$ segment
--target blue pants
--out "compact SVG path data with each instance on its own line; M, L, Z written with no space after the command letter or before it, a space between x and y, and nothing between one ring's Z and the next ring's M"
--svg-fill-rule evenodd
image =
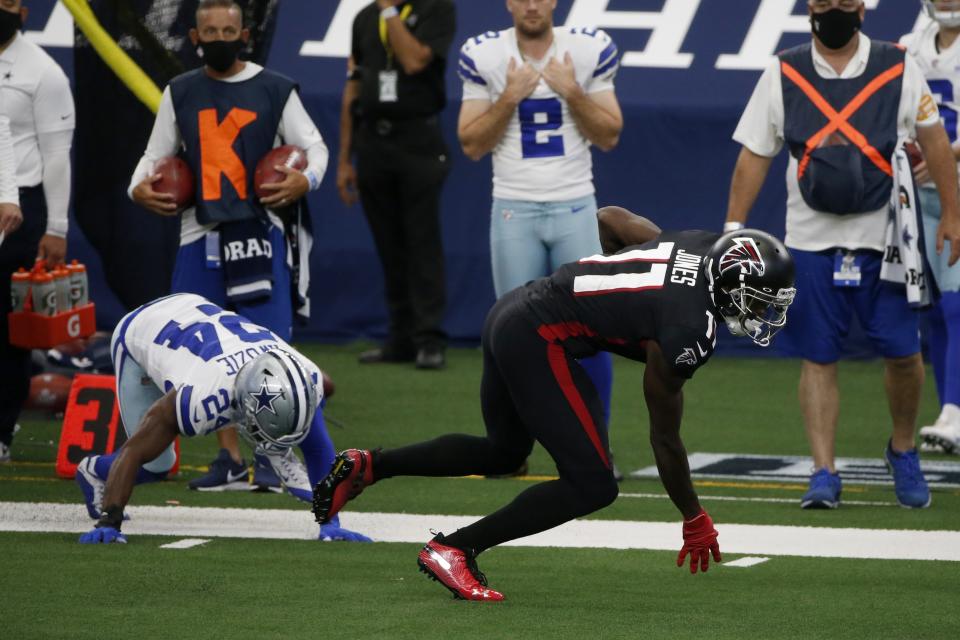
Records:
M292 333L292 318L293 310L291 294L290 270L287 261L286 241L280 229L273 225L268 233L272 246L273 288L269 298L260 302L231 304L227 299L224 272L220 266L207 267L206 237L179 248L171 284L171 293L193 293L203 296L215 304L244 316L251 321L270 330L285 341L290 341Z
M594 195L561 202L533 202L513 200L494 199L493 204L490 234L492 266L495 291L498 298L513 289L537 278L548 276L562 265L590 255L601 253L596 215L597 207Z
M115 332L111 351L114 355L114 368L116 372L117 394L122 422L128 439L136 433L144 415L151 406L166 393L159 389L148 376L144 369L126 351L122 343L118 343L119 337ZM165 474L171 469L176 461L174 444L172 443L157 458L144 464L143 468L152 473Z
M796 298L789 311L789 320L777 344L788 354L821 364L830 364L839 360L843 340L848 334L853 315L857 316L877 351L885 358L905 357L919 352L920 346L917 314L909 307L903 285L881 281L879 277L883 254L876 251L862 251L861 281L858 287L839 287L834 285L833 278L835 254L832 250L813 252L790 249L796 265Z

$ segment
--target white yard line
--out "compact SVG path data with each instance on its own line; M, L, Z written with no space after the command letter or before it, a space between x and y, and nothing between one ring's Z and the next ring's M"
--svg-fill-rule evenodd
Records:
M167 549L187 549L202 545L210 541L209 539L191 538L186 538L175 542L162 545L158 548Z
M717 524L721 548L724 553L753 555L960 561L960 531L927 531L728 524ZM317 526L307 510L204 508L168 506L134 506L128 510L132 519L124 524L124 533L135 536L144 534L211 538L218 537L288 539L314 539L317 534ZM650 522L607 520L577 520L540 534L506 543L513 546L636 549L678 551L682 542L680 522ZM424 515L367 512L348 512L342 515L342 526L359 531L379 541L421 543L431 538L430 530L451 532L476 520L476 516ZM82 505L43 503L0 502L0 531L63 532L85 532L93 526Z
M745 556L733 561L725 562L720 566L726 567L747 568L767 562L770 558L763 557Z

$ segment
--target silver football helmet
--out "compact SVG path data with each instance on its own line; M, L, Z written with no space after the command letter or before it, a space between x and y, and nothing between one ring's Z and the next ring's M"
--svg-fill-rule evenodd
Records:
M314 381L310 373L292 353L279 349L273 349L262 354L244 365L236 375L235 394L239 416L237 421L241 433L253 444L269 452L281 452L302 442L308 433L314 414L322 397L322 386L319 380Z
M941 25L948 28L954 28L960 26L960 0L922 0L923 7L929 17Z

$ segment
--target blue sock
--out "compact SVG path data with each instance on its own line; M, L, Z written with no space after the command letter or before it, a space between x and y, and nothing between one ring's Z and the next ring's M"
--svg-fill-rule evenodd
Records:
M99 456L94 465L94 470L97 476L102 480L106 480L109 476L109 472L119 452L115 452L111 454ZM135 484L141 484L159 481L167 477L168 472L157 473L148 471L142 467L137 472Z
M110 468L118 454L116 452L111 454L99 456L94 465L94 470L97 476L102 480L106 480L108 477Z
M946 335L946 347L944 351L944 372L942 390L938 384L938 390L940 394L941 404L951 404L960 405L960 292L944 292L940 304L942 308Z
M939 399L943 405L947 346L948 342L946 325L940 300L926 312L928 333L927 338L929 357L933 371Z
M160 481L166 478L169 472L152 472L147 470L142 466L138 471L135 480L135 484L138 485Z
M593 356L579 360L594 384L600 396L604 413L603 428L605 429L609 426L613 379L612 362L612 356L607 352L600 352Z
M310 429L306 438L299 446L302 453L310 482L312 486L324 478L331 468L335 457L335 450L326 428L322 408L318 408L313 419Z

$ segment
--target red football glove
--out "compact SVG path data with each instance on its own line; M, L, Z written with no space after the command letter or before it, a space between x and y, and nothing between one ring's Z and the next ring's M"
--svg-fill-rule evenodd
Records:
M717 540L718 534L709 515L702 508L700 513L692 519L683 521L683 535L684 543L677 559L677 566L683 566L686 556L690 554L690 570L692 574L696 573L699 565L701 572L707 572L709 565L709 559L711 552L716 562L722 562L719 546Z

